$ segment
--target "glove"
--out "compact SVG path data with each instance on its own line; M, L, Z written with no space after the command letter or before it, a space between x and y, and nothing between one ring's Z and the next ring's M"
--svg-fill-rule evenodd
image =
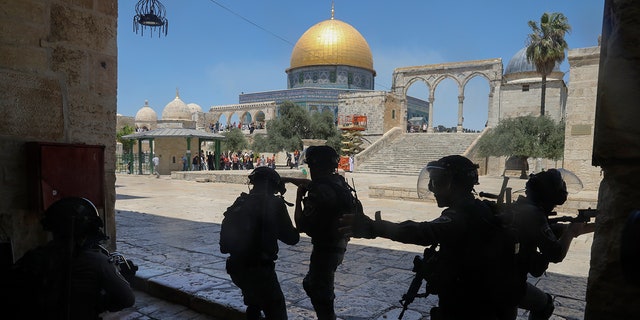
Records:
M375 221L370 218L364 213L355 213L351 214L344 214L340 220L340 225L339 230L344 236L358 238L363 238L372 239L376 237L374 230ZM376 213L376 219L378 220L380 213L378 210Z

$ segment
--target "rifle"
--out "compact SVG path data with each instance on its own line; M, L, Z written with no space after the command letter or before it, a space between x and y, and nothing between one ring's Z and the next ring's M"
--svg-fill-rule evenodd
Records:
M130 284L133 287L134 276L138 270L138 266L131 261L127 259L124 255L118 252L111 252L100 244L96 243L95 246L104 254L108 257L108 261L116 266L121 274Z
M478 195L484 198L495 199L498 205L502 205L503 203L510 204L512 200L511 197L512 191L512 187L507 187L509 179L510 178L504 175L500 192L498 195L490 193L484 192L479 192Z
M402 299L399 301L403 308L398 317L399 320L402 318L409 305L417 298L426 298L431 293L428 281L425 286L425 292L421 293L418 293L422 285L422 281L427 279L428 269L429 262L436 256L437 252L436 250L437 244L435 244L424 249L423 257L416 255L414 258L412 271L416 273L406 293L402 295Z
M297 186L299 186L310 182L311 180L304 178L285 177L281 177L281 181L284 183L291 183Z
M585 222L583 223L589 222L593 218L597 216L600 211L596 209L589 208L587 209L578 209L578 216L564 216L552 218L548 218L548 224L552 224L560 222ZM558 214L555 212L551 212L548 216L553 216Z

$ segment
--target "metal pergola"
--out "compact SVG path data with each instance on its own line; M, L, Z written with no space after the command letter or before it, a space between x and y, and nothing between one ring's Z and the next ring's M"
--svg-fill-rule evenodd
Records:
M138 148L139 160L138 167L139 174L142 174L142 166L143 162L142 151L142 140L149 140L150 154L153 155L153 140L159 138L185 138L187 149L186 158L191 160L191 156L190 152L192 139L197 138L198 146L197 150L201 150L202 143L206 141L215 141L214 162L215 170L219 169L219 162L221 154L221 141L225 139L223 135L215 133L211 133L195 129L173 128L161 128L152 130L140 132L128 135L122 136L123 139L138 140ZM153 173L153 162L151 162L151 168ZM133 154L133 149L129 151Z

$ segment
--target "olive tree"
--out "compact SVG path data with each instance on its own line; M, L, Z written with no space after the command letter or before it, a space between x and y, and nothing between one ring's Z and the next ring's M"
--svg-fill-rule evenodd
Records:
M267 122L267 135L256 135L252 147L254 150L258 150L270 152L277 152L284 149L289 150L302 149L303 145L302 139L327 139L327 144L337 149L340 139L340 134L336 128L333 116L330 112L309 112L300 106L292 102L284 102L279 108L279 116Z
M535 117L533 116L523 116L521 117L509 118L501 120L496 127L491 129L480 138L477 145L479 155L484 157L491 156L518 156L526 158L530 157L545 158L556 160L562 158L564 149L564 123L560 122L558 123L546 116Z

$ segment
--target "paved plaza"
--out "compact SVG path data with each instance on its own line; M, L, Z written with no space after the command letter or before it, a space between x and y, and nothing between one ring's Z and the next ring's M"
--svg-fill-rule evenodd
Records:
M117 249L140 266L134 287L162 300L138 299L136 306L112 315L110 319L242 319L244 307L240 290L234 286L224 269L226 255L220 253L218 244L220 227L223 212L241 192L249 190L246 184L198 182L172 179L168 176L156 176L118 175L116 184ZM352 239L343 262L336 275L336 311L340 319L396 319L401 309L399 301L414 275L411 271L414 255L422 253L422 247L379 239ZM548 273L539 279L532 279L537 285L555 296L556 310L552 319L583 319L592 235L584 235L575 239L567 257L563 263L550 266ZM415 188L418 177L351 173L345 173L346 179L355 185L366 212L372 217L374 211L381 210L383 219L394 221L413 220L421 221L434 219L442 211L432 202L369 198L369 186L390 185ZM307 269L311 248L310 239L303 235L299 244L290 246L280 243L280 253L276 268L286 299L290 319L315 319L315 314L301 284ZM437 301L437 297L431 296L426 299L416 299L405 314L404 319L428 319L428 311ZM502 182L500 178L481 177L480 184L475 190L497 193ZM288 190L285 196L290 203L295 199L295 187L287 184ZM173 305L173 311L154 311L154 303L162 306ZM524 180L514 180L509 183L516 191L524 185ZM246 175L248 170L227 173Z

